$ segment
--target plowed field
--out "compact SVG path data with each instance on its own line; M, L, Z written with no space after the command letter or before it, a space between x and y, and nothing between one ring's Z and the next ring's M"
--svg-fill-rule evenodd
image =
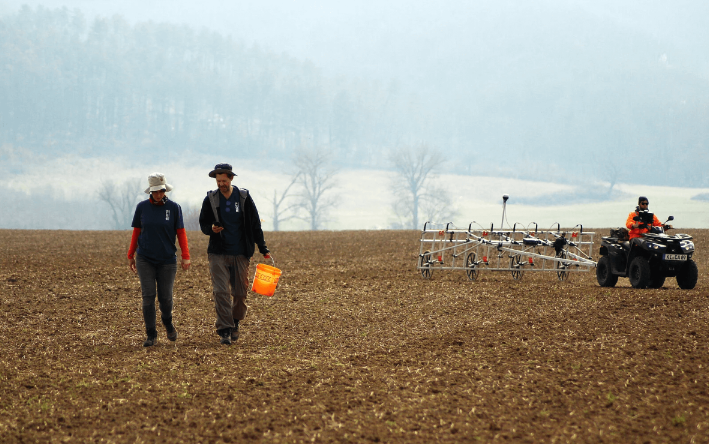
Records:
M573 274L568 282L559 282L554 274L528 273L518 282L507 273L481 272L477 281L471 283L462 272L438 271L426 282L416 271L419 232L409 231L267 233L267 242L284 274L273 298L250 294L250 309L239 340L231 346L220 345L214 330L214 313L206 253L206 236L196 232L188 233L194 266L176 277L174 318L180 339L170 343L160 327L158 345L145 349L139 281L125 261L130 232L0 231L0 442L489 442L709 442L709 327L708 230L686 230L695 237L700 278L695 290L680 290L672 277L658 290L635 290L622 278L616 288L599 288L593 272Z

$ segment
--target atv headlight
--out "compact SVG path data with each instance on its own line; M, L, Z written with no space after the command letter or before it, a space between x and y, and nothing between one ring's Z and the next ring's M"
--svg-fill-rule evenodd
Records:
M666 246L664 245L651 242L647 242L647 247L649 250L653 250L658 251L665 250Z
M680 242L680 246L683 252L685 253L689 253L694 252L695 249L693 241L689 240L684 240Z

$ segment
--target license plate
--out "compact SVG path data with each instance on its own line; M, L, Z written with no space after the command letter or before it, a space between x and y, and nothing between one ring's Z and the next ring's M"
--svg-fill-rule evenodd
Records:
M665 254L663 258L664 260L681 261L686 261L687 259L687 255L685 254Z

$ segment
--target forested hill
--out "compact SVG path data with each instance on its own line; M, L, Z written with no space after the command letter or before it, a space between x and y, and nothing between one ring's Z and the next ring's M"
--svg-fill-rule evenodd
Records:
M375 15L357 18L371 27L345 31L346 15L328 26L344 28L327 48L355 59L367 51L402 68L391 78L325 74L313 63L204 29L168 23L130 22L119 16L87 20L76 10L23 7L0 18L0 143L41 153L132 154L163 150L226 153L244 158L275 157L286 161L298 145L325 146L341 166L378 167L392 148L424 142L445 153L450 171L556 181L605 181L709 187L709 76L700 43L678 47L601 14L594 15L577 3L557 1L524 2L504 1L442 7L426 6L419 15L401 19L401 31L387 35L388 24ZM681 24L688 14L678 10L673 20Z
M23 7L17 14L3 17L0 26L0 144L13 144L41 152L76 151L95 154L122 152L128 154L163 149L237 153L241 157L286 156L301 143L328 145L342 163L355 158L357 163L366 165L373 150L424 138L417 121L418 111L410 97L405 97L394 84L381 84L349 78L325 78L312 63L243 44L208 30L196 30L184 25L148 22L131 25L119 16L97 19L89 24L78 10Z

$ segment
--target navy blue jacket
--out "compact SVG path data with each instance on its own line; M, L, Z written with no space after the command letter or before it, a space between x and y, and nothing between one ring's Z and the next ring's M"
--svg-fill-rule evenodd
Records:
M255 245L257 245L260 253L266 255L269 251L265 242L264 235L261 226L260 218L254 202L247 189L240 189L233 185L232 195L238 195L240 199L241 214L243 218L243 226L244 230L243 237L245 244L246 257L251 258L255 251ZM200 229L206 235L210 236L207 253L226 255L225 244L221 233L213 233L212 226L219 218L219 195L220 191L218 190L209 191L203 202L199 218Z
M176 248L175 244L177 230L184 228L182 211L180 206L175 202L165 198L165 205L154 205L147 199L137 204L132 223L132 227L141 229L138 244L137 253L149 261L156 264L171 264L176 263Z

